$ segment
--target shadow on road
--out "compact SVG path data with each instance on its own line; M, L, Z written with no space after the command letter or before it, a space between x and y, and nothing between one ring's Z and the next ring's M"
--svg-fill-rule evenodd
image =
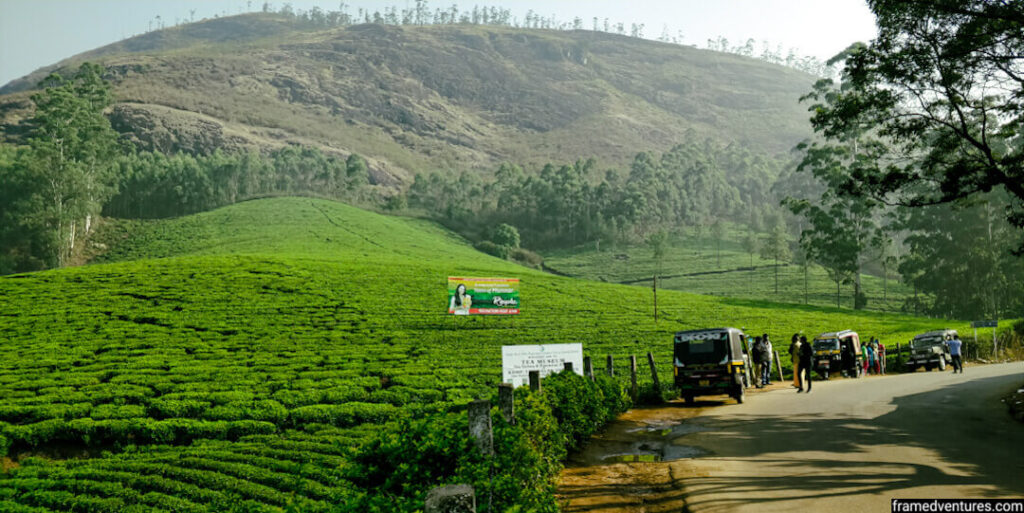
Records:
M894 397L887 412L868 419L864 411L828 415L813 413L791 416L745 413L743 405L724 415L716 415L714 406L734 404L730 399L707 398L690 407L680 402L617 422L606 434L595 451L607 453L645 443L650 447L699 446L712 450L709 455L669 462L602 465L595 461L572 461L567 471L579 480L562 483L558 495L569 502L566 512L641 511L648 513L685 510L724 511L761 503L782 506L783 501L833 499L826 503L853 510L865 505L857 496L885 500L915 488L930 487L948 490L947 497L970 495L980 497L1024 496L1024 427L1010 418L997 402L1002 390L1020 384L1020 374L974 379L927 392ZM807 401L827 401L837 396L823 393L807 397ZM705 407L711 407L711 415L685 418ZM859 393L853 386L843 393ZM661 414L653 421L650 414Z

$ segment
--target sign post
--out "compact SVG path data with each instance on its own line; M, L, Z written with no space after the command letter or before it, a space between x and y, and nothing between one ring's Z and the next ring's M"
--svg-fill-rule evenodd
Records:
M982 327L980 328L990 327L992 328L993 346L992 354L994 359L998 355L997 338L996 333L998 325L998 320L987 320L985 321L973 321L972 326L975 331L975 342L977 339L977 328Z
M581 343L568 344L524 345L502 346L502 382L511 384L517 388L526 384L530 371L539 371L539 376L543 377L566 369L567 363L572 365L573 372L583 376L583 356Z

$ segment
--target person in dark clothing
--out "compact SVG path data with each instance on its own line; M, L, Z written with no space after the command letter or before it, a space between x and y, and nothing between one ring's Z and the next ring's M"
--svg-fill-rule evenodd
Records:
M793 375L793 388L800 388L799 371L799 334L795 333L792 337L791 344L789 348L789 352L792 361Z
M806 389L807 393L811 393L812 381L811 375L812 368L811 364L814 354L813 348L806 338L806 336L801 336L799 354L800 360L799 364L800 370L800 377L806 381ZM804 391L801 381L801 385L797 392L799 393Z
M771 365L773 358L773 350L771 342L767 334L763 334L761 342L761 349L759 365L761 373L761 385L766 386L770 385L770 377Z
M761 355L763 350L761 337L759 336L754 338L754 342L750 345L750 360L754 373L755 384L757 388L762 388L762 380L758 372L760 368Z

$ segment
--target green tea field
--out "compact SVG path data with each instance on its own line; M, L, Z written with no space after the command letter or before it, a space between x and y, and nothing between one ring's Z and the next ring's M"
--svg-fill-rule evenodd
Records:
M555 271L574 277L617 283L633 283L648 287L654 274L659 274L659 287L701 294L779 302L831 306L836 306L836 285L821 266L812 265L806 270L800 265L780 262L778 269L778 292L776 292L774 261L747 253L738 241L742 234L734 233L716 247L715 240L672 239L659 271L650 247L636 246L607 249L563 250L546 255L545 264ZM868 299L867 310L899 312L907 298L913 296L913 290L895 279L884 280L878 276L862 274L862 286ZM853 285L843 284L840 289L840 303L845 309L853 306Z
M108 252L98 264L0 278L0 511L327 511L342 507L355 490L344 478L345 455L383 424L425 408L461 404L492 391L501 378L501 345L582 342L585 352L601 361L610 353L622 369L629 355L653 351L664 383L669 381L672 333L680 329L728 325L771 334L779 342L798 330L810 334L849 327L890 344L943 325L940 321L889 314L658 291L659 320L655 324L650 288L554 276L484 255L456 235L422 220L383 216L335 202L298 198L256 200L180 219L107 225ZM514 319L446 316L446 278L453 275L521 277L522 314ZM965 323L948 326L967 332Z

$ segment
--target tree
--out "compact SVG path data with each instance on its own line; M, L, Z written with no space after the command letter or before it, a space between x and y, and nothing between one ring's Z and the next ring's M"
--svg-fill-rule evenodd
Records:
M775 287L775 294L778 294L778 266L780 260L788 260L791 256L789 246L788 235L784 224L780 221L774 225L771 231L765 238L761 251L762 258L770 259L774 260Z
M92 219L116 190L112 162L118 150L118 139L103 111L111 102L110 86L102 77L102 67L85 62L69 81L58 74L51 74L39 84L45 89L31 97L35 105L35 114L30 122L31 130L29 141L32 155L28 162L28 169L34 180L45 185L44 199L40 203L45 206L34 213L37 222L54 231L57 242L51 260L53 265L63 266L70 257L77 238L90 230Z
M652 257L656 265L656 276L661 274L663 259L666 253L668 244L668 234L663 230L658 230L648 236L647 243L652 252Z
M519 232L515 227L508 224L502 223L495 228L492 238L492 242L499 245L506 246L510 248L516 248L520 247L520 236Z
M1001 188L1012 196L1007 219L1019 228L1024 226L1024 147L1021 143L1021 128L1024 116L1024 3L1019 0L996 2L985 0L869 0L869 5L877 18L878 36L870 45L856 44L832 61L844 60L845 89L837 90L821 81L810 96L819 101L812 108L814 129L830 141L842 140L852 127L868 128L885 145L885 152L851 166L846 178L832 187L839 194L873 198L888 204L915 207L945 203ZM1016 251L1024 252L1024 243Z
M711 231L716 243L716 267L721 268L720 258L721 254L721 244L725 236L725 223L720 219L715 219L711 226Z
M746 236L742 241L744 250L747 252L750 258L750 268L752 273L754 268L753 263L753 257L755 253L757 253L760 246L760 241L757 235L754 231L752 227L748 227L748 232Z
M905 280L929 298L917 301L914 306L923 308L932 315L956 318L982 318L1019 317L1024 311L1024 261L1011 255L1009 251L1015 240L1012 236L1014 229L1000 214L1010 199L1007 193L1000 191L946 205L933 206L910 210L901 219L899 227L909 232L906 241L911 254L898 265Z

